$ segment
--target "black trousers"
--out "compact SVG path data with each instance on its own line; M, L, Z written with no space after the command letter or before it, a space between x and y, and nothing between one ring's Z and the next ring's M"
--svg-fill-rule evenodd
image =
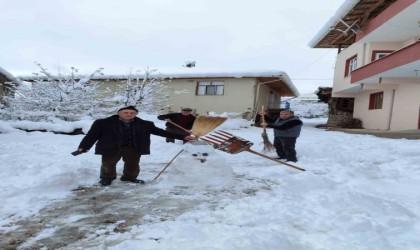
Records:
M297 161L295 146L297 138L295 137L275 137L274 140L274 146L279 157L279 158L284 159L295 162Z
M117 178L116 167L118 161L122 158L124 162L124 166L123 173L124 178L133 180L136 179L140 172L140 168L139 164L140 160L140 153L135 149L131 147L120 147L114 154L110 155L102 155L102 163L100 173L100 179L109 179L113 180Z

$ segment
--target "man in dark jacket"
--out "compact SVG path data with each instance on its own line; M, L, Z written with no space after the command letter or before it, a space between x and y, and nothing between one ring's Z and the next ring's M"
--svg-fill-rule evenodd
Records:
M179 113L171 113L163 115L159 115L157 118L160 120L165 120L166 122L166 131L173 132L185 135L189 135L191 134L191 130L192 128L196 117L192 114L192 109L190 108L182 108L181 112ZM167 137L166 142L174 142L174 139L168 138ZM185 140L184 143L186 142Z
M150 154L150 135L153 134L163 137L167 137L182 140L194 140L194 137L182 135L175 133L168 132L155 126L153 122L143 120L137 117L138 111L134 106L128 106L118 110L117 114L107 118L96 120L86 135L82 140L77 150L84 153L91 148L97 141L94 154L102 155L102 161L100 175L100 185L106 186L110 185L117 176L116 171L116 164L122 158L124 162L124 169L121 177L121 181L126 181L136 183L145 183L137 178L140 172L140 168L139 164L141 155L145 155Z
M286 161L297 162L296 152L295 147L296 141L300 134L303 123L299 118L294 116L294 111L281 111L278 119L272 119L267 116L267 121L275 123L271 124L263 123L260 125L264 127L274 128L274 146L278 155L278 159L286 159Z

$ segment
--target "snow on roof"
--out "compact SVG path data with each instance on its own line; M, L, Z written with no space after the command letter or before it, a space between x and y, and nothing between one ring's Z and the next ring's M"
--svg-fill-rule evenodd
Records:
M163 78L177 79L192 78L249 78L266 77L281 78L282 82L292 91L294 95L299 96L300 94L292 82L288 75L284 71L276 70L266 70L234 71L208 70L202 70L194 68L190 68L192 69L174 70L165 72L159 71L160 72L155 72L151 75L157 76ZM128 73L126 74L112 74L96 75L91 79L98 80L106 80L127 79L129 75ZM22 75L24 76L19 76L20 79L29 81L34 80L45 79L41 76L32 75L28 76ZM141 79L145 77L145 75L141 73L133 73L130 75L134 78L138 78L137 77Z
M246 78L267 77L280 78L287 87L292 91L294 95L299 96L300 94L292 82L288 75L284 71L276 70L267 70L233 71L209 70L203 70L193 68L188 70L188 72L184 69L180 71L173 70L165 72L159 72L154 74L164 78L178 79L191 78ZM99 75L94 77L94 79L126 79L128 75L127 74L123 75ZM145 76L142 74L133 74L133 76L141 78Z
M339 8L336 12L326 23L316 35L311 40L308 44L309 47L314 48L321 40L324 37L328 34L331 28L331 27L335 27L340 21L340 19L344 18L346 14L355 6L361 1L359 0L346 0Z
M235 78L258 77L280 77L286 74L285 72L277 70L253 71L228 71L212 70L208 70L188 69L187 71L185 70L181 71L177 70L165 71L159 71L152 74L157 75L164 78L173 78L177 79L186 78L205 78L224 77ZM95 76L95 79L123 79L127 78L128 74L119 75L117 74L108 74ZM144 74L132 74L139 77L144 77Z
M0 74L4 75L8 80L14 83L19 83L19 80L10 73L1 67L0 68Z

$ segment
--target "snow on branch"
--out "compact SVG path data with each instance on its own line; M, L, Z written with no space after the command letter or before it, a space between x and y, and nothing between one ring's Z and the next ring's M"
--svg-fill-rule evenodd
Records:
M184 90L173 91L169 84L170 80L167 80L159 74L157 73L157 69L151 69L147 67L143 70L137 70L135 75L130 69L124 85L124 93L118 93L114 96L114 100L117 100L121 106L127 106L132 105L137 107L144 112L153 113L163 109L168 106L168 102L172 95L178 95L188 92Z
M91 80L95 75L102 74L102 67L96 70L90 74L86 75L79 74L79 70L72 66L69 73L63 73L59 71L56 75L52 74L44 66L37 62L35 62L40 71L33 74L37 76L34 81L28 82L24 82L20 85L11 87L13 95L5 97L6 105L6 111L2 112L3 117L6 116L10 119L41 121L49 120L53 118L58 118L67 121L73 121L85 116L92 116L101 105L101 93L97 90L99 82Z

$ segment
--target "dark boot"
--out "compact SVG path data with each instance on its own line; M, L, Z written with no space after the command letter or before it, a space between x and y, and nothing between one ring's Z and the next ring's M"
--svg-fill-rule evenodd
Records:
M136 179L129 179L122 176L120 179L122 179L120 180L126 182L126 181L139 184L145 184L145 181L144 180Z
M99 185L103 186L107 186L111 185L112 181L114 180L112 179L100 179L99 184Z

